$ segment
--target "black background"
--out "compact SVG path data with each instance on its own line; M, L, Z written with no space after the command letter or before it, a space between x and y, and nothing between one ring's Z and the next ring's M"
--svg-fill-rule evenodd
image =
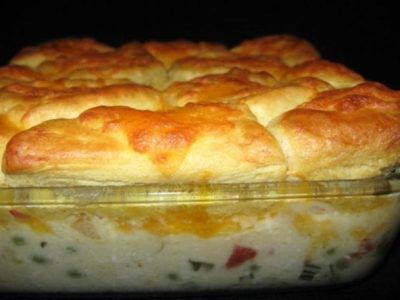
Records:
M310 40L320 51L324 58L343 63L362 74L368 79L381 82L395 89L400 89L400 17L393 1L368 2L362 1L251 1L247 0L235 1L183 1L179 2L165 1L115 1L15 1L11 4L5 1L0 3L0 64L4 64L23 46L35 44L51 39L72 36L80 37L90 36L115 46L133 40L167 40L180 39L220 41L232 46L245 39L268 34L283 33L293 34ZM265 291L250 294L210 295L191 295L192 299L210 298L215 299L272 299L310 299L323 297L327 299L356 298L370 296L400 296L400 245L398 241L389 258L373 276L351 287L318 291L310 291L270 294ZM76 299L84 298L93 299L107 298L128 299L133 295L29 295L33 299L71 298ZM168 295L170 299L176 298L185 299L190 295ZM9 295L0 296L22 299L28 295Z
M368 79L383 82L391 87L400 89L400 78L399 74L400 62L400 45L399 41L400 23L398 11L392 1L276 1L261 0L221 1L153 1L149 0L135 1L70 1L61 0L57 1L15 1L11 4L7 1L0 1L0 26L1 36L0 51L1 63L5 64L12 55L23 46L40 43L49 39L71 36L91 36L116 46L124 42L135 40L143 41L151 39L162 40L180 39L222 41L232 46L247 38L276 33L290 33L308 39L317 46L324 58L344 63L362 74Z

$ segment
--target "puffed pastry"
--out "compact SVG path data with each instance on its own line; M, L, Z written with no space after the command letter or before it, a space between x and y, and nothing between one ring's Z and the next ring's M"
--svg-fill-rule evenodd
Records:
M400 93L379 83L369 81L348 66L324 59L309 41L289 35L273 35L246 40L231 48L215 42L193 42L181 40L167 42L151 41L146 42L134 41L115 47L87 38L69 38L51 41L22 49L8 64L0 69L0 154L2 158L1 186L36 186L125 185L149 183L247 183L268 181L357 179L378 176L390 169L398 167L400 159Z

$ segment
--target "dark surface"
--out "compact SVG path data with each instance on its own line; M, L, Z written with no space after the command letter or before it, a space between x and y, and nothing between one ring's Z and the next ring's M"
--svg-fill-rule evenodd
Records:
M400 49L399 40L400 19L394 6L382 1L368 4L356 1L351 3L335 1L328 5L320 4L324 1L301 1L293 6L292 2L276 3L260 6L261 1L212 1L189 1L178 4L170 1L161 2L145 1L141 2L133 1L131 6L127 2L109 1L32 1L26 2L16 1L11 4L2 1L0 5L1 16L0 21L0 63L4 64L23 46L40 43L49 39L71 36L91 36L116 46L124 42L135 40L142 41L152 39L163 40L180 39L222 41L232 46L244 39L273 33L289 33L308 39L317 46L324 58L343 63L364 75L368 79L382 82L392 88L400 89ZM259 291L248 294L238 292L224 295L220 294L149 294L145 298L194 299L355 299L363 297L400 296L400 244L398 240L389 257L374 275L359 283L351 286L338 288L306 291L276 292ZM68 295L60 294L40 295L0 294L0 299L120 299L143 298L144 295L135 296L131 294L95 294L91 295L73 294Z

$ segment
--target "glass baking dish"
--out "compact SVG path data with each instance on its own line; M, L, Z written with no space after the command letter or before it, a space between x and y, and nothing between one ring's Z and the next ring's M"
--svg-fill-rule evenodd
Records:
M293 288L334 285L353 282L369 274L385 256L399 229L400 215L400 179L379 177L374 179L306 182L275 182L251 184L175 185L145 185L114 187L22 188L0 188L0 292L111 292L186 291Z

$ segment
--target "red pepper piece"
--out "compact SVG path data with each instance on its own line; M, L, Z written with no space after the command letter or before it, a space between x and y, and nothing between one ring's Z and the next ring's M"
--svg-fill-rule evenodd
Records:
M29 218L29 216L17 210L13 209L12 208L9 212L12 216L18 219L25 219Z
M226 268L232 268L240 266L240 265L249 260L254 258L257 254L257 251L251 248L239 246L240 245L235 245L235 246L229 258L225 264Z
M362 258L362 257L370 252L376 248L376 244L375 246L371 241L367 239L363 239L359 244L359 246L357 252L350 253L350 257L358 259Z

